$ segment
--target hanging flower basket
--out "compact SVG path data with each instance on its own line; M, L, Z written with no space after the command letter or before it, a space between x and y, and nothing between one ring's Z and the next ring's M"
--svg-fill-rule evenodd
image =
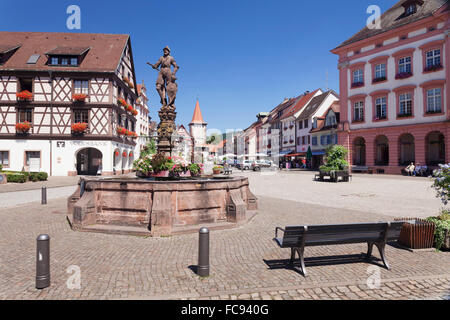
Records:
M85 100L86 100L88 96L85 94L73 94L72 97L73 101L76 102L85 102Z
M138 115L138 111L135 109L133 109L132 112L133 115L136 116Z
M125 150L122 154L123 157L126 158L128 154L127 153Z
M31 101L33 99L33 95L30 91L26 90L19 92L16 93L17 100L18 99L20 101Z
M76 134L84 134L88 126L88 124L83 122L84 123L76 123L72 124L71 128L73 133Z
M130 158L133 157L133 152L130 152L129 155Z
M26 121L25 122L19 123L16 124L15 129L16 127L16 132L20 134L25 134L29 132L31 128L31 123Z
M117 155L118 157L120 153L118 152L120 151L115 151L114 155L117 157Z

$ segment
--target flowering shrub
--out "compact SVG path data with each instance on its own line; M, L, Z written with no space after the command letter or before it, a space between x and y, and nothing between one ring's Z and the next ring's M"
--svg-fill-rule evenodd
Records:
M441 215L438 217L430 217L425 220L427 220L434 223L435 225L435 229L434 240L436 249L440 250L443 245L444 247L445 239L445 234L450 231L450 216L449 211L443 210Z
M27 133L31 128L31 123L26 121L25 122L19 123L17 123L15 127L17 132L22 133Z
M86 94L74 94L73 93L72 98L74 101L83 102L86 100L87 96Z
M203 164L190 164L189 166L189 170L193 176L197 175L201 173L203 173Z
M165 157L165 156L161 154L157 154L153 156L151 164L154 172L157 173L164 171L169 171L173 168L174 164L172 157Z
M83 122L81 123L75 123L71 125L72 132L77 133L84 133L87 128L88 124Z
M140 158L134 161L133 166L135 170L147 175L151 174L153 171L152 162L153 154L148 154L142 155L142 153Z
M28 101L32 100L33 96L33 95L30 91L26 90L19 92L16 93L16 97L20 100L24 101Z
M436 197L440 198L443 204L447 205L450 199L450 164L446 164L444 165L440 164L438 169L433 171L433 177L434 181L432 186L436 191Z

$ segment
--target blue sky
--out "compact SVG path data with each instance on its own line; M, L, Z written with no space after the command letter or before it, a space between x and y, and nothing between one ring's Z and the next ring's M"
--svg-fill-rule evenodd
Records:
M328 71L328 87L339 92L337 57L329 51L363 28L369 15L365 12L370 4L378 5L384 11L394 4L396 0L347 0L343 1L263 0L174 0L170 1L154 0L136 1L72 0L45 1L23 0L19 5L16 1L2 0L2 9L0 13L0 31L38 31L131 34L137 80L146 82L150 98L151 116L158 121L159 98L154 88L157 73L147 66L146 61L153 63L157 61L164 46L168 45L181 68L178 74L177 123L186 125L190 122L197 96L208 127L222 130L245 128L253 122L257 113L270 110L286 97L296 96L305 91L327 87L326 75ZM66 8L73 3L81 7L81 30L68 30L66 26Z

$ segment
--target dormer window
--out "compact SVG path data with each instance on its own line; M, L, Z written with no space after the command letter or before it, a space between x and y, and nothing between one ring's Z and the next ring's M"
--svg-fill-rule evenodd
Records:
M417 7L418 5L422 6L424 3L424 1L422 0L407 0L401 5L403 6L405 10L403 14L400 18L406 17L415 14L417 11Z
M4 64L20 47L20 45L0 45L0 65Z
M75 67L79 66L88 52L90 48L82 47L58 47L46 53L49 58L48 64L52 66Z
M416 13L417 9L416 4L411 4L406 7L406 12L405 10L406 15L411 15L415 13Z

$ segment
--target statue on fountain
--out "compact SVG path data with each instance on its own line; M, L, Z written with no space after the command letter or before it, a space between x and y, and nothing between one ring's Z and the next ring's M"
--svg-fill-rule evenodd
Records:
M179 67L176 63L175 59L170 55L170 48L166 46L163 50L163 54L155 64L147 63L149 65L154 69L159 71L156 83L156 88L161 100L161 108L159 112L160 122L158 126L158 153L162 154L166 156L170 156L173 148L172 135L175 130L176 107L175 105L176 95L178 90L178 86L176 83L176 73L179 69Z

